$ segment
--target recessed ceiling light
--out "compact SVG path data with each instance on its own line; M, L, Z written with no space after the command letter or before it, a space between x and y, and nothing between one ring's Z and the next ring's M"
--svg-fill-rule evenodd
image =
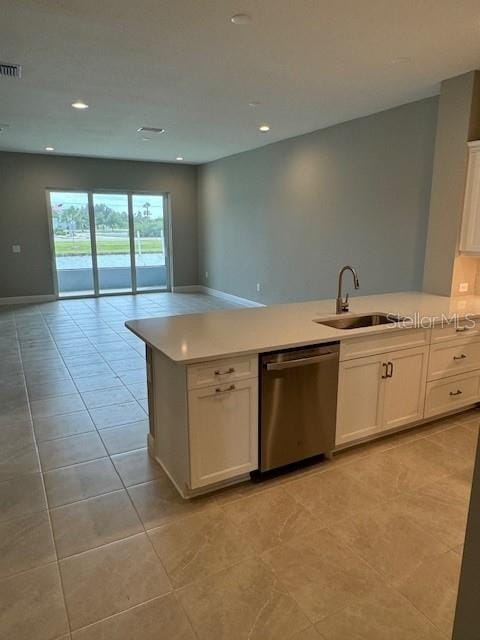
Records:
M251 107L256 107L260 105L260 102L258 101L252 101L248 103L248 106Z
M178 161L182 161L185 159L181 156L177 156L176 159Z
M84 102L80 100L75 102L71 104L71 106L76 109L80 110L84 110L89 108L89 105Z
M250 24L252 21L251 15L243 13L239 13L232 16L230 19L231 22L236 25L243 25Z
M45 149L47 151L51 152L55 150L54 147L50 146L46 146Z
M412 62L412 59L409 57L398 57L391 60L392 65L393 64L406 64Z
M137 132L149 133L160 134L165 133L165 129L163 128L146 126L142 126L137 129Z
M265 133L269 131L270 131L270 126L266 124L263 124L258 127L260 132Z

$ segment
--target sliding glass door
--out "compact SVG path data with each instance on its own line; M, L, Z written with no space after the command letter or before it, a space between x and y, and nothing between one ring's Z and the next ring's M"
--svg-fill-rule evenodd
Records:
M93 193L93 202L99 293L132 292L132 266L130 240L128 205L128 194L106 193Z
M132 194L134 246L134 256L136 268L136 285L138 290L146 290L158 288L158 283L167 282L167 271L165 245L166 234L164 208L164 196Z
M95 291L92 242L89 211L89 197L87 193L77 192L62 192L50 191L51 226L52 232L52 246L55 258L55 268L57 276L58 291L67 293L71 295L92 295Z
M167 203L165 194L154 194L96 191L92 192L48 191L49 198L52 240L58 295L62 297L137 292L169 289L168 228Z

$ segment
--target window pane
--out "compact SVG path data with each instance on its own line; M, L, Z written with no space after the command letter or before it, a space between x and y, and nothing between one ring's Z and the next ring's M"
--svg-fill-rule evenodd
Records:
M132 286L131 279L131 268L128 213L128 198L126 194L94 193L93 198L95 225L98 274L100 292L130 291Z
M50 192L50 200L52 217L53 237L59 294L63 296L92 294L94 290L92 260L90 230L88 208L88 193L76 192L59 192Z
M167 284L165 249L164 214L164 195L149 195L133 194L132 200L135 242L135 256L137 289L153 289L166 288Z

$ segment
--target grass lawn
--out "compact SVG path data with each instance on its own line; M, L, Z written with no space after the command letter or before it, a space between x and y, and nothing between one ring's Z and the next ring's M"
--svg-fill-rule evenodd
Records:
M89 255L91 252L91 246L89 240L83 239L78 239L72 240L69 238L55 237L55 252L57 257L62 256ZM107 239L97 238L97 252L99 255L106 254L122 254L129 253L130 247L128 238L109 238ZM141 241L141 249L142 253L152 253L163 252L163 240L160 238L143 238ZM134 241L137 253L139 248L138 238Z

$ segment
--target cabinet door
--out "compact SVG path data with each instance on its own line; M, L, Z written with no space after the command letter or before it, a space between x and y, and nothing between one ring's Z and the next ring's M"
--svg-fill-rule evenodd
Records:
M383 365L388 358L384 355L379 355L340 362L337 413L336 446L371 435L380 430L381 426L383 398L383 379L386 369Z
M460 245L460 250L466 252L480 254L480 147L478 142L469 144L469 152L468 167L462 223L462 229Z
M385 354L385 358L390 362L388 370L389 377L385 380L385 386L383 410L382 430L388 430L423 419L428 353L428 347L424 347Z
M190 390L188 396L190 447L190 483L192 489L212 484L247 473L258 468L258 378L248 380L223 384L212 387Z

